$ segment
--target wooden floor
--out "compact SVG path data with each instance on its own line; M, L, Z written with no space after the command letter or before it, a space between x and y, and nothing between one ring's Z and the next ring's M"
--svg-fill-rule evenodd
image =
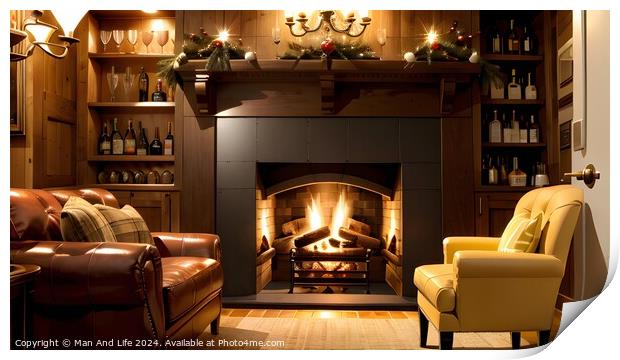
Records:
M230 349L420 349L419 344L418 311L355 311L309 310L235 309L227 308L222 311L220 335L216 336L211 335L208 330L199 338L209 345L204 348ZM456 333L454 337L454 349L511 349L510 333ZM535 332L522 333L521 347L533 347L537 342L537 336ZM428 339L429 348L438 348L438 332L430 325ZM553 337L557 331L560 317L559 312L554 321Z

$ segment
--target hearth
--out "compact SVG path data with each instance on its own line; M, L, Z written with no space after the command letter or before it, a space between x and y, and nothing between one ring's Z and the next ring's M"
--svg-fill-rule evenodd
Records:
M256 295L269 281L289 283L291 279L291 249L308 254L325 255L357 247L363 253L369 249L369 281L389 283L397 295L414 296L412 273L416 265L439 261L441 250L441 121L437 118L217 118L217 189L216 230L222 241L225 276L224 296ZM321 258L300 262L296 268L295 277L307 277L331 279L341 277L363 277L366 270L365 260L358 262ZM336 292L348 291L345 283L328 287ZM327 274L338 269L362 272L347 274ZM295 286L295 293L308 291Z

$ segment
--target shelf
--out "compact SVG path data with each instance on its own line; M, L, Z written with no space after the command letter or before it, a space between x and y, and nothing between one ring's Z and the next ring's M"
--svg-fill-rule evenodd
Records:
M142 111L157 111L174 112L175 108L175 102L169 101L165 102L89 102L87 106L91 109L100 110L118 110L139 112Z
M89 185L79 185L82 187L98 188L102 188L108 190L115 190L122 191L120 190L129 191L180 191L181 189L173 184L91 184Z
M496 54L484 54L480 56L486 61L509 62L542 62L545 58L541 55L518 55Z
M155 60L159 60L171 58L175 56L174 54L148 53L95 53L89 52L88 57L92 59L108 59L115 60L130 59L137 60L135 59L144 60L150 59Z
M89 162L175 162L175 155L95 155L87 157Z
M517 100L511 99L499 99L481 98L481 104L486 105L544 105L545 103L543 99L530 100L522 99Z
M482 143L482 147L485 148L527 148L532 149L543 148L547 147L545 143Z
M521 187L512 187L508 185L484 185L476 187L476 191L479 192L527 192L536 188L536 187L529 186Z
M26 32L12 28L10 30L10 45L12 48L15 44L16 45L28 37L28 35Z

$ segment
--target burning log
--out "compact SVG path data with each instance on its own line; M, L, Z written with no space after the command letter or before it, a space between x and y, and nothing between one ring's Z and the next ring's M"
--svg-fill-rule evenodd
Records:
M332 238L329 239L329 244L334 247L339 248L348 248L355 247L356 245L354 241L348 240L339 240Z
M339 236L346 240L355 242L357 246L360 246L365 248L376 249L380 248L381 244L381 240L344 228L339 228Z
M328 226L324 226L316 230L308 232L298 237L294 241L295 247L300 248L312 244L329 236L330 234L330 230Z
M355 232L368 236L370 235L371 229L370 225L368 225L360 221L356 220L352 218L348 218L344 228L347 228Z
M283 234L288 235L296 235L302 233L306 231L308 227L308 220L305 218L300 218L284 223L282 226L282 230Z

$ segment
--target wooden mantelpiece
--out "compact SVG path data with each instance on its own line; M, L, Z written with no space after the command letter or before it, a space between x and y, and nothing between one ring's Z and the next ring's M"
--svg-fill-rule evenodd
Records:
M368 104L370 99L381 102L381 98L391 98L396 99L394 116L440 116L449 114L458 108L454 106L456 86L467 86L480 72L480 65L462 62L435 62L431 65L421 61L405 68L405 61L361 60L333 60L331 70L327 70L326 62L319 60L269 60L250 62L243 60L231 60L231 72L209 72L204 69L206 60L193 60L181 67L178 71L185 84L185 91L194 113L206 116L317 116L325 115L340 116L391 116L385 113L386 107L382 107L381 114L372 114L372 108L356 103L358 99L365 98L364 104Z

